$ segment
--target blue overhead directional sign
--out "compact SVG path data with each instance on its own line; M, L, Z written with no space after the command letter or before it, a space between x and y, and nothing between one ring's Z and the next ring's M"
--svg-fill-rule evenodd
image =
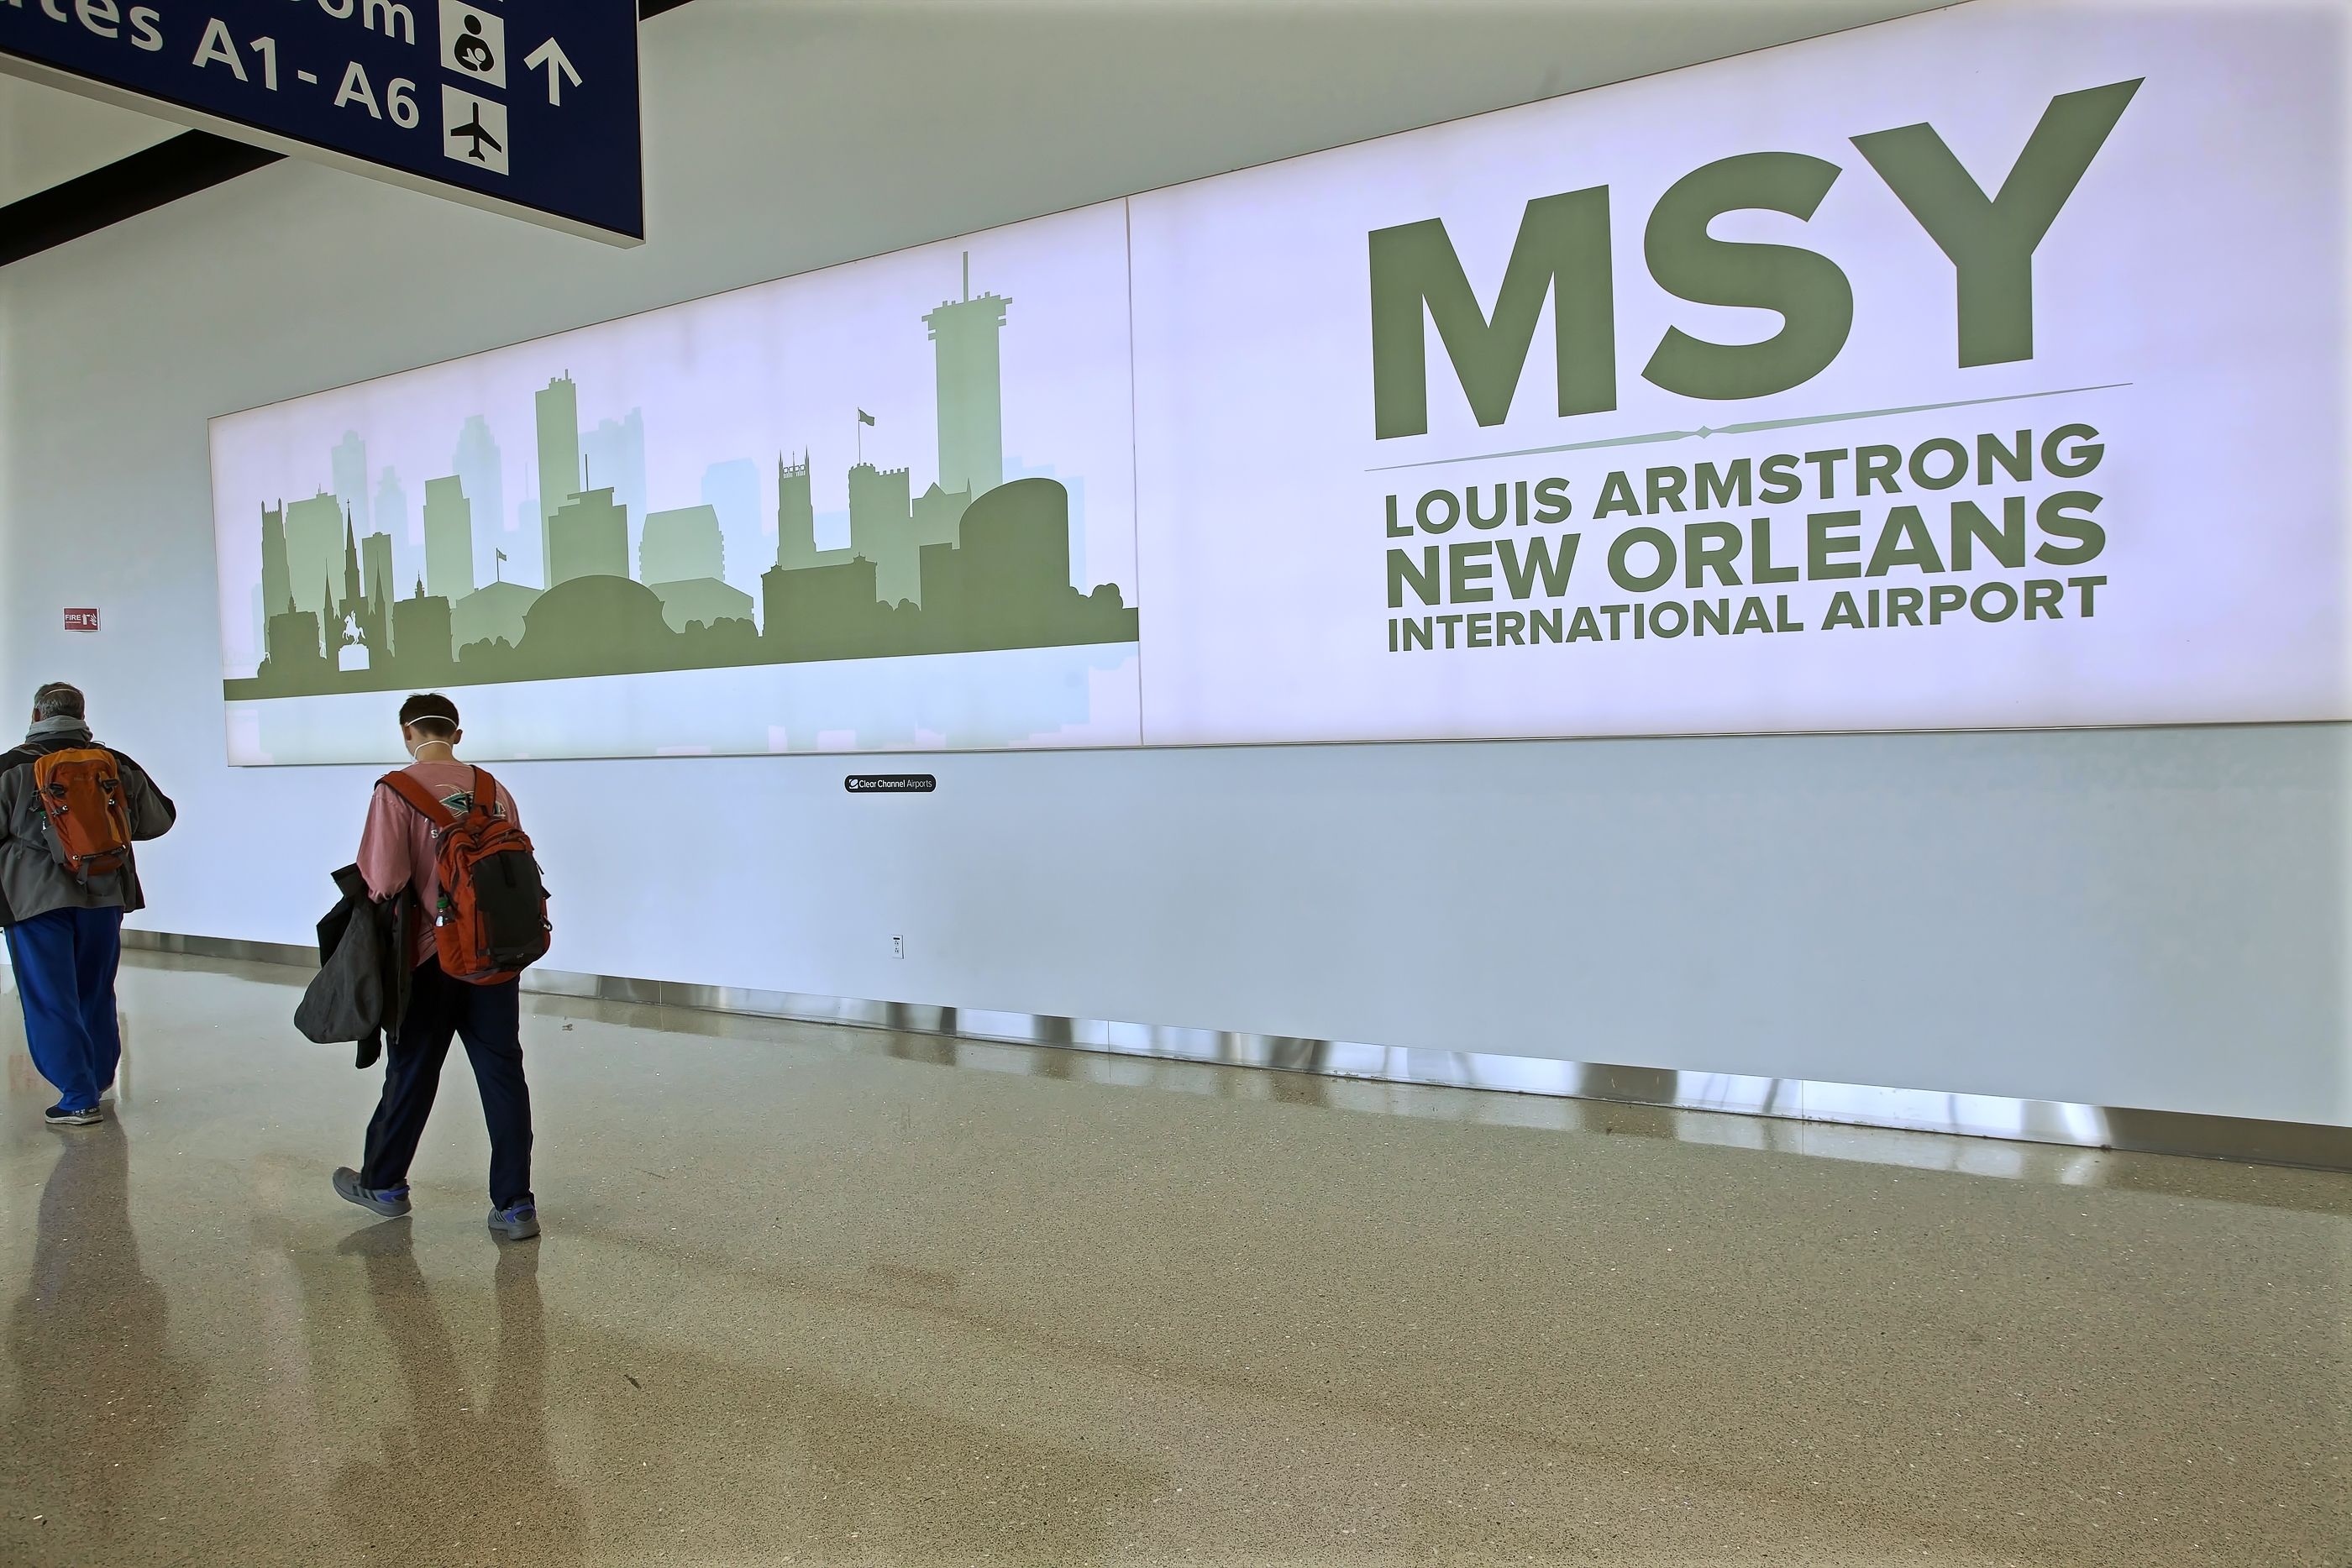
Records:
M0 0L0 70L163 115L188 124L611 242L634 245L644 238L635 0Z

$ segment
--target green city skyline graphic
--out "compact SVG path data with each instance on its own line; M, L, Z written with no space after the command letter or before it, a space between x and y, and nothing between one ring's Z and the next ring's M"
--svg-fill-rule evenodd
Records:
M777 550L755 597L724 580L725 535L713 503L653 511L644 500L642 423L633 411L625 434L611 420L585 439L633 434L637 460L599 488L584 465L577 387L566 371L533 394L541 587L507 580L502 564L489 584L477 584L478 538L499 542L502 507L491 436L481 415L464 418L454 473L427 480L423 506L425 566L405 593L396 578L391 528L405 516L405 497L388 471L375 499L375 532L362 529L366 505L364 443L355 432L331 452L338 488L261 509L261 658L255 675L224 681L230 701L740 666L1138 642L1139 616L1113 581L1085 593L1071 584L1070 492L1054 477L1004 478L1000 343L1011 299L971 290L966 256L963 293L920 317L935 349L938 477L918 496L909 471L858 461L847 472L849 545L819 549L808 453L777 457ZM640 528L635 572L630 559L632 512Z

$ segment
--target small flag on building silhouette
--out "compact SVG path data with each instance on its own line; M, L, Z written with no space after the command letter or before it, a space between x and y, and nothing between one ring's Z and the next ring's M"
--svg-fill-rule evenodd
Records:
M857 409L857 419L862 425L872 426L877 424L876 417L862 409Z

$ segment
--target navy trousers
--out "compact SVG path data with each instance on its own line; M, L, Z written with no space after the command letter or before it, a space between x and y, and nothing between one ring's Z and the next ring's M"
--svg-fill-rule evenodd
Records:
M530 1201L531 1111L520 1040L520 982L481 988L449 978L434 960L414 971L407 1013L387 1050L384 1087L367 1132L362 1184L374 1189L403 1187L435 1100L440 1071L454 1036L465 1044L480 1095L491 1147L489 1191L495 1207Z
M7 946L24 1011L29 1051L37 1071L59 1091L61 1105L71 1111L95 1108L101 1092L112 1085L121 1053L115 990L124 912L119 908L55 910L15 924L6 928Z

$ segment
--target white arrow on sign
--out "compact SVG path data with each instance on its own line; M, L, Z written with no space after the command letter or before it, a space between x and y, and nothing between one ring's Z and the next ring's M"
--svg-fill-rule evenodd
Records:
M551 105L560 106L563 78L568 78L572 87L583 85L583 79L557 41L552 37L527 57L524 63L527 69L545 68L548 74L548 93Z

